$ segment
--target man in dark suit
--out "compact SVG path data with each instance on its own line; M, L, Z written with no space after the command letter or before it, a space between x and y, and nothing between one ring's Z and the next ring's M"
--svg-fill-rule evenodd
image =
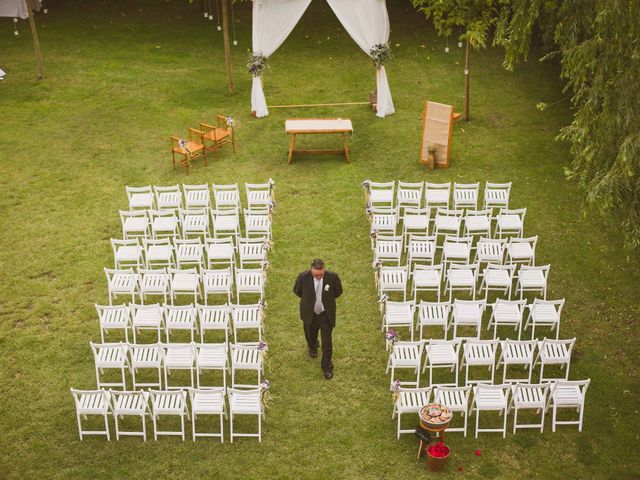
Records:
M332 351L332 331L335 326L336 318L336 304L335 299L339 297L343 291L340 279L336 273L325 270L324 262L319 259L314 259L311 264L311 269L300 273L297 278L293 291L300 299L300 316L303 322L305 336L311 358L317 358L318 340L318 332L321 332L322 352L321 366L325 378L330 380L333 376Z

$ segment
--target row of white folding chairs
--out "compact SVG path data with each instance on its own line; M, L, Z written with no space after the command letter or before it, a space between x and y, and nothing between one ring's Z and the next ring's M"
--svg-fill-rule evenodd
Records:
M103 342L110 331L119 331L123 333L125 341L129 343L129 329L133 334L133 343L137 343L141 331L150 331L158 333L156 341L161 342L161 332L164 331L166 341L170 343L170 334L177 331L188 332L193 342L195 334L199 333L200 342L204 343L206 332L219 332L224 334L225 343L229 341L229 330L232 329L234 342L238 341L238 330L257 332L259 342L263 339L264 329L265 303L245 305L228 304L220 305L184 305L178 306L163 304L147 304L95 305L99 320L101 340Z
M147 295L163 296L166 303L168 297L171 304L180 295L193 296L193 303L197 303L199 298L203 298L206 305L210 294L221 294L227 296L227 302L231 303L233 291L232 287L235 282L235 300L240 303L241 295L259 295L260 301L264 299L266 276L266 270L262 268L240 269L201 269L200 273L196 268L186 269L140 269L136 272L133 268L123 269L114 269L104 268L108 286L109 300L110 305L120 295L126 295L131 297L131 302L135 302L138 296L143 304Z
M432 339L415 341L394 341L389 356L386 371L390 376L390 386L396 383L396 370L409 370L415 373L415 381L401 381L399 385L420 386L420 374L428 371L428 386L439 385L459 386L459 371L465 370L464 385L475 383L494 383L496 368L503 367L502 383L531 382L534 368L540 364L540 382L555 380L557 377L544 377L545 367L559 366L564 372L564 380L568 379L572 351L576 339L557 340L544 338L543 340L495 340L459 339L449 340ZM433 382L434 369L449 369L455 376L454 382ZM470 378L470 367L484 367L489 371L490 378ZM525 368L526 377L509 377L508 366ZM498 347L500 347L500 354L498 357Z
M267 261L267 256L271 243L267 236L259 237L239 237L234 241L234 237L206 238L203 243L200 239L171 239L167 238L159 239L137 239L111 239L115 268L122 268L126 266L140 267L144 265L148 269L159 267L175 267L180 268L186 265L191 265L201 269L205 264L209 268L219 265L225 265L234 266L237 262L240 267L247 265L264 265Z
M480 195L480 182L462 184L464 183L453 182L453 196L451 182L443 183L417 182L404 182L400 181L382 182L374 182L367 180L362 183L365 193L367 204L371 206L420 208L423 204L426 208L443 206L449 208L452 196L454 208L470 208L477 209ZM482 204L483 208L508 208L512 183L497 183L485 182Z
M384 296L380 301L382 315L382 330L388 333L390 329L408 328L412 342L416 324L415 320L417 310L417 325L419 329L419 339L424 339L424 330L428 328L442 328L443 338L447 338L449 330L453 329L453 338L458 338L458 328L476 328L476 338L480 339L483 319L488 306L492 309L486 329L493 330L493 339L498 338L498 327L513 327L513 331L517 333L517 340L521 339L522 331L531 328L531 339L536 338L536 328L549 328L559 338L561 316L565 300L547 300L535 298L531 304L524 300L505 300L499 298L489 304L484 300L466 300L454 299L453 301L433 302L421 300L417 305L415 301L390 301ZM525 308L528 312L525 321Z
M438 263L442 264L451 263L486 263L516 265L535 265L535 253L538 236L525 238L517 237L511 237L507 239L494 239L486 237L480 237L474 245L474 237L445 236L442 244L438 245L436 236L410 234L409 237L390 235L375 235L373 242L373 264L391 262L399 266L404 258L408 265L415 263L432 265ZM437 252L441 253L436 261Z
M226 388L226 371L231 370L231 387L254 387L260 385L264 371L264 356L268 347L265 342L247 342L230 344L224 343L173 343L133 344L121 342L101 343L90 342L94 358L97 388L110 387L127 390L126 372L130 371L133 390L143 387L153 387L166 389L204 387L202 379L203 371L222 371L222 386ZM176 370L189 371L189 383L185 385L169 385L169 375ZM240 371L256 372L258 382L250 384L236 384L236 374ZM139 381L136 375L140 369L154 370L158 373L157 382ZM120 371L119 381L104 381L101 377L107 369Z
M582 431L586 392L591 379L577 381L559 380L534 384L530 383L503 384L497 385L479 384L475 386L453 387L441 386L437 387L413 388L400 387L396 389L392 418L397 418L397 439L401 434L414 432L415 427L411 429L402 429L401 418L402 414L416 415L424 406L430 403L433 392L433 402L446 406L454 416L459 413L463 420L463 426L449 426L446 433L461 432L467 436L467 416L476 413L475 438L482 432L501 432L506 438L507 428L507 417L513 410L513 434L519 429L539 429L543 434L546 414L552 409L552 431L555 432L557 425L578 425L578 431ZM482 411L499 413L504 418L500 428L479 428L479 415ZM518 423L518 414L522 411L532 411L541 415L538 423ZM578 420L558 420L558 411L562 409L575 409L578 414ZM469 412L469 401L473 392L473 401Z
M523 300L525 293L538 293L546 300L547 288L550 265L533 266L521 265L517 277L515 273L516 265L506 265L488 264L481 270L480 264L467 264L449 263L446 271L443 265L425 265L415 264L411 273L408 266L391 266L377 265L375 271L379 297L394 292L400 292L406 301L410 277L411 277L411 290L415 302L418 292L435 292L440 302L441 293L448 294L451 302L455 291L467 292L474 299L478 293L487 299L490 291L498 292L507 297L511 297L512 292Z
M75 404L80 441L86 435L104 435L109 442L111 438L108 416L113 416L115 427L116 441L122 436L141 436L146 443L147 436L147 419L151 418L153 427L154 441L160 436L179 436L185 441L185 417L191 419L193 442L198 437L218 437L224 442L224 418L230 417L230 434L231 442L237 437L257 437L261 442L262 420L265 414L263 400L263 391L261 387L249 389L227 389L218 387L206 389L152 390L144 391L88 390L71 389ZM242 433L234 432L234 415L254 415L258 417L258 433ZM196 417L219 416L220 421L219 432L215 432L215 427L211 431L201 432L196 431ZM87 420L88 416L104 417L104 430L83 430L82 419ZM180 417L180 430L160 430L158 424L161 417ZM141 421L141 430L124 430L121 424L125 417L138 417ZM189 398L190 409L187 405L187 393Z
M186 208L209 208L214 206L218 209L226 209L239 210L241 206L240 190L237 183L231 184L214 184L210 188L208 184L187 185L159 186L126 187L126 191L130 210L139 209L158 210ZM275 199L274 193L275 183L271 178L265 183L245 183L246 200L248 208L259 207L270 207L274 205Z
M188 238L192 236L204 237L235 236L241 236L241 223L244 223L244 230L247 237L254 235L264 235L271 238L272 230L271 208L261 208L245 209L243 213L244 222L240 222L240 217L235 210L217 210L203 208L190 210L179 209L177 213L173 210L143 210L119 211L121 221L123 237L127 239L132 238Z
M398 207L373 207L367 210L370 222L370 233L396 235L399 229L404 237L412 233L426 235L430 233L436 237L444 235L464 236L484 235L482 236L501 238L511 236L523 237L526 208L516 209L500 209L495 216L491 209L477 210L453 210L438 206L432 219L429 208L419 209L405 208L402 218Z

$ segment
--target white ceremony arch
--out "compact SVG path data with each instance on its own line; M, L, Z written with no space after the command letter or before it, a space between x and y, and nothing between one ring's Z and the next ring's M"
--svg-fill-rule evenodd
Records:
M275 52L289 35L304 13L312 0L253 0L252 39L252 51L267 58ZM390 28L386 0L326 0L343 26L362 50L368 55L374 45L388 43ZM393 114L395 111L384 66L376 70L377 100L377 117L383 117ZM252 110L259 119L269 115L261 78L253 76L251 98Z

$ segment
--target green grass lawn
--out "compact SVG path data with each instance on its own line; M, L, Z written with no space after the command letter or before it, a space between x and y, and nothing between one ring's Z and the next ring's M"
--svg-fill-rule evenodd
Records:
M233 48L238 94L227 95L221 34L186 2L130 2L55 2L48 16L38 18L47 79L37 84L27 23L20 22L21 36L13 37L10 18L0 20L0 65L9 75L0 85L0 168L2 227L0 234L0 478L403 478L428 475L415 459L416 441L410 434L396 440L380 324L360 182L364 180L513 181L512 206L527 206L526 235L539 234L538 262L552 264L549 298L567 298L560 336L578 338L571 369L572 379L591 378L583 433L567 426L556 433L523 431L504 440L497 434L448 436L453 452L445 478L453 478L461 465L464 478L640 478L638 396L638 260L625 257L618 228L581 214L581 193L564 178L563 169L570 160L567 147L553 139L570 117L566 101L541 113L534 104L563 98L554 68L531 61L512 74L502 70L500 51L473 53L471 123L460 123L454 129L451 169L429 172L417 165L422 101L427 98L462 107L462 51L452 39L449 55L424 20L405 1L389 1L395 59L387 67L397 114L378 120L365 106L272 111L267 119L249 117L250 79L243 68L250 45L250 4L236 7L239 46ZM112 264L109 238L121 236L118 209L127 207L124 185L263 181L276 179L275 249L270 258L266 336L270 344L272 394L262 444L250 438L220 445L216 440L186 441L170 438L145 443L134 437L108 443L97 436L79 442L69 387L93 388L95 380L89 341L100 339L94 304L108 301L103 268ZM271 61L264 88L270 104L363 101L374 84L374 67L343 30L325 2L314 2L299 25ZM308 359L292 285L311 257L322 257L342 278L346 293L339 301L334 343L335 379L323 380L318 362ZM237 155L227 151L206 167L196 163L189 177L171 168L168 137L212 118L217 111L240 118ZM284 119L294 116L339 116L353 119L352 164L336 156L302 158L287 166ZM328 147L334 139L315 141Z

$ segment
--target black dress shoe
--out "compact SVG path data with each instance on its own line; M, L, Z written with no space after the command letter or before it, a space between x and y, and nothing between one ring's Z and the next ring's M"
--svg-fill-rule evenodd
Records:
M317 350L309 350L309 355L310 357L315 359L316 357L317 359Z
M331 379L333 376L333 372L331 371L328 371L324 372L324 378L327 380Z

